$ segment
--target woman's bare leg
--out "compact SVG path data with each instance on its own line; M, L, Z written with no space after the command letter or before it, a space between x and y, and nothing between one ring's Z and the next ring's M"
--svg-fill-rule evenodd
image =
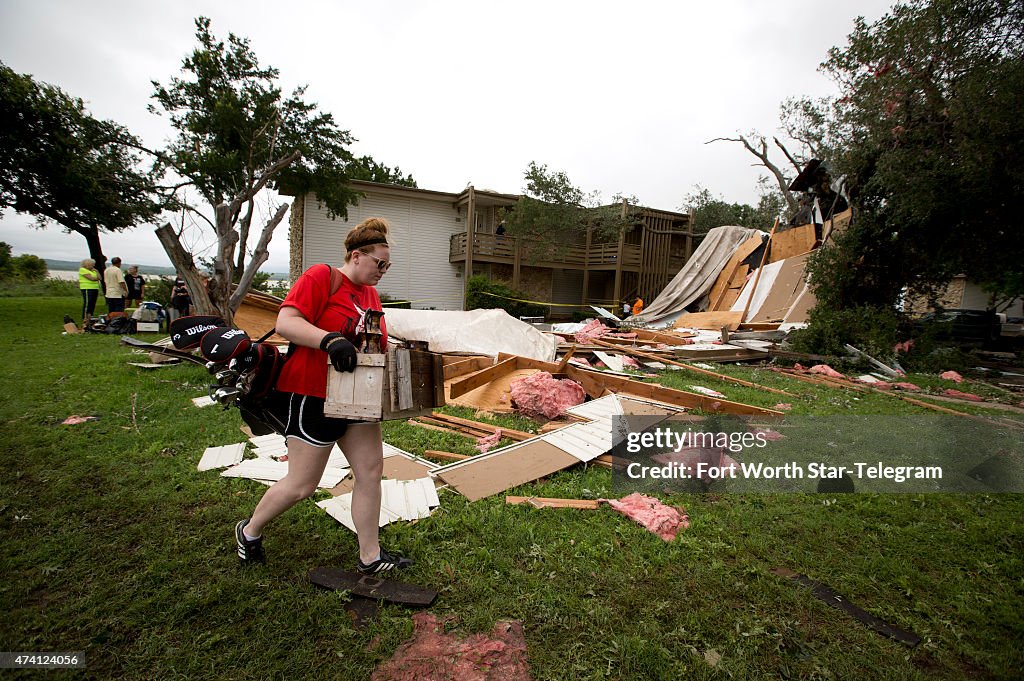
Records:
M315 492L324 472L333 445L325 447L315 446L293 437L288 437L288 474L266 491L256 508L249 522L244 529L245 533L251 537L260 537L265 525L300 501L309 497Z
M355 479L352 504L352 514L358 537L360 559L365 565L376 560L380 551L379 536L379 520L381 500L381 480L383 468L383 446L380 423L361 423L356 425L350 425L345 433L338 441L351 467Z

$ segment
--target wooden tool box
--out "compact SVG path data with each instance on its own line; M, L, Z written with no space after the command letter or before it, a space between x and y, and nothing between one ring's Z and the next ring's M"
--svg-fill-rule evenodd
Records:
M415 348L396 348L383 353L361 353L357 355L357 368L352 372L338 372L327 362L328 384L324 412L326 416L366 421L382 421L403 419L426 414L445 404L444 389L444 376L442 355Z

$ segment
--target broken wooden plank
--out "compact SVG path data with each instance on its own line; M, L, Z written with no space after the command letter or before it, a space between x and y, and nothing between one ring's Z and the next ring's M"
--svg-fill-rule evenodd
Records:
M449 397L454 399L488 383L499 377L518 369L515 358L507 360L502 361L490 367L457 382L453 382L450 386Z
M559 363L557 373L562 373L572 357L576 350L576 346L574 343L563 357Z
M493 433L498 429L502 430L503 435L515 440L520 441L530 439L537 436L534 434L498 425L476 421L434 411L431 415L432 418L439 420L485 430L489 433Z
M440 450L425 450L423 454L426 457L435 458L450 461L459 461L471 458L470 455L466 455Z
M599 508L600 502L596 500L566 499L558 498L531 497L515 496L508 495L506 498L506 505L528 504L537 508L569 508L591 510Z
M647 353L638 351L627 351L628 354L643 358L652 359L683 368L692 372L716 378L716 379L748 387L761 389L766 391L791 397L797 397L796 395L782 390L758 385L744 380L721 374L687 364L653 356Z
M482 370L494 364L493 358L489 357L474 357L445 365L443 370L444 380L447 381L464 375Z
M718 330L724 327L730 330L734 330L739 326L742 313L727 311L708 311L710 312L689 313L681 315L675 323L675 328L690 328Z
M732 286L738 270L742 267L741 263L762 245L763 238L759 232L751 236L739 246L725 266L715 282L709 295L709 311L728 309L723 304L727 292ZM740 281L745 280L745 273Z

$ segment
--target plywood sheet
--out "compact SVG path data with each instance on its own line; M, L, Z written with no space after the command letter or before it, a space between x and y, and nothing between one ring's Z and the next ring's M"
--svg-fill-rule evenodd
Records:
M508 448L485 459L464 462L457 467L440 471L437 476L472 501L484 498L504 491L518 485L528 483L578 463L577 458L544 441L532 441L521 446Z
M729 309L720 302L727 289L735 285L737 272L740 267L740 263L744 260L760 246L763 240L761 234L755 234L741 244L721 272L715 282L709 295L709 309Z
M776 322L783 321L796 299L803 290L806 270L806 264L809 254L805 254L777 262L780 267L767 293L756 314L750 313L750 322Z
M813 249L816 241L815 225L809 224L803 226L795 227L786 231L776 233L772 241L768 262L775 262L806 253Z
M733 331L739 326L742 312L722 311L711 311L705 312L684 314L679 317L676 323L676 328L690 328L720 330L723 326Z

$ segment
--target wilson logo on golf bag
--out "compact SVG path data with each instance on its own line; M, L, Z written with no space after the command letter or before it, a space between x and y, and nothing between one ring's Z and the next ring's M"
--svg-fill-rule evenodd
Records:
M220 327L226 328L224 320L218 316L208 315L194 315L179 318L171 322L169 328L172 343L174 347L180 350L192 349L198 347L204 335L211 330Z

